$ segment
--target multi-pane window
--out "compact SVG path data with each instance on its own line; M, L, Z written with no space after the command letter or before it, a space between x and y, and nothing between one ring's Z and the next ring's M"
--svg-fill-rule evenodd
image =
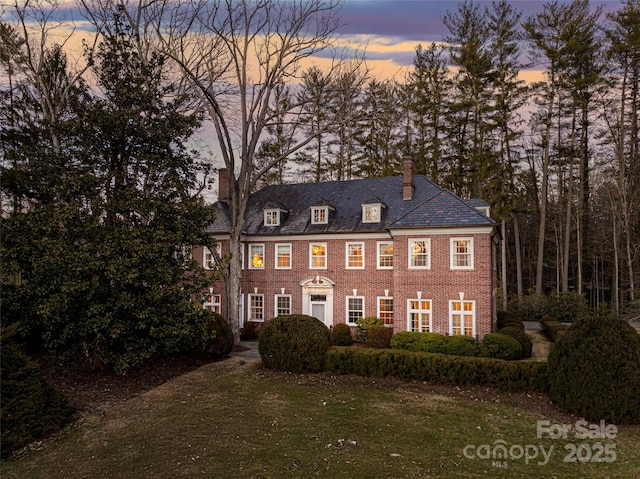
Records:
M275 312L276 316L282 316L291 314L291 307L292 295L275 295Z
M264 295L260 294L249 294L249 316L248 321L264 321Z
M280 210L275 209L273 210L265 210L264 213L264 225L267 226L279 226L280 224Z
M310 243L310 269L327 269L327 243Z
M381 218L381 205L378 204L374 205L363 205L362 218L362 223L376 223L380 222Z
M408 318L407 325L408 331L421 332L429 332L431 329L431 300L415 299L408 299Z
M214 269L216 262L216 257L208 247L203 247L203 267L206 269ZM216 245L216 253L219 258L220 252Z
M452 300L450 303L450 334L454 336L460 335L473 336L475 335L475 301L466 301Z
M221 314L221 294L210 294L206 296L206 300L203 305L204 309L210 310L216 313Z
M378 297L378 317L381 321L383 325L388 326L393 326L393 297Z
M264 244L250 244L249 247L249 255L250 259L249 268L252 269L264 269Z
M364 318L364 297L358 296L347 296L346 313L346 319L347 323L354 325L358 319Z
M377 263L378 269L393 269L393 253L394 251L393 242L378 242L377 247L378 245L377 258Z
M346 267L349 269L364 269L364 243L346 243Z
M420 268L426 269L430 268L430 239L409 239L409 268L419 269Z
M275 269L291 269L291 244L275 244L276 262Z
M473 256L473 239L469 238L451 238L451 269L473 269L474 265Z
M311 224L328 224L328 206L322 206L320 207L311 207Z

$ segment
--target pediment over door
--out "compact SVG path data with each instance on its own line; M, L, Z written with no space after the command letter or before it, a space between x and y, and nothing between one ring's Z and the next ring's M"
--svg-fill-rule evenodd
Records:
M302 287L313 288L327 287L332 288L336 283L328 278L318 275L315 276L304 280L300 284Z

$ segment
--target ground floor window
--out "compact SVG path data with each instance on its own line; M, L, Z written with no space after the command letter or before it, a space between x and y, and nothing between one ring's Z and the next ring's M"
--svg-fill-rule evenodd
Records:
M458 335L475 336L475 301L470 301L452 300L450 303L450 334L455 336Z
M264 321L264 295L260 294L249 294L249 316L248 321Z
M423 332L430 332L432 328L431 323L432 307L431 300L425 299L409 299L408 302L408 322L407 320L408 331Z
M204 309L210 310L216 313L221 314L221 294L211 294L207 295L205 303L203 305Z
M348 324L356 325L357 320L364 317L364 297L360 296L347 296L346 313L346 320Z
M383 325L393 327L393 297L378 297L378 317L381 321Z
M276 316L282 316L291 314L291 302L292 298L291 295L275 295L275 312Z

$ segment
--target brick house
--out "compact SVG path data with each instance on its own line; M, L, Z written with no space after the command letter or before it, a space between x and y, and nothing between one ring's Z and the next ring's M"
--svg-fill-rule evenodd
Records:
M479 337L495 330L496 304L496 286L495 223L489 216L489 205L481 200L464 200L422 176L414 176L412 159L404 159L403 176L397 177L271 186L254 193L249 200L244 231L241 310L241 326L247 321L263 321L282 314L301 313L316 317L329 326L342 322L354 327L359 317L376 316L395 331L429 331L452 335L464 334ZM207 230L217 241L218 253L222 256L228 253L228 208L225 202L224 180L216 205L216 220ZM225 289L221 280L211 286L212 294L204 306L224 313ZM208 268L212 260L211 252L196 246L193 257Z

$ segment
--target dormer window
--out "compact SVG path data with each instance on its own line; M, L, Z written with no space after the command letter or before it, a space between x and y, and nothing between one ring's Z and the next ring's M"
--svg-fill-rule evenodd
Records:
M311 209L311 224L327 224L329 216L329 206L312 206Z
M366 204L362 205L362 223L379 223L381 220L382 205L380 203L376 204Z
M281 210L277 209L268 209L264 211L264 226L280 226L280 216Z
M474 208L478 211L488 217L490 217L490 207L488 206L481 206Z

